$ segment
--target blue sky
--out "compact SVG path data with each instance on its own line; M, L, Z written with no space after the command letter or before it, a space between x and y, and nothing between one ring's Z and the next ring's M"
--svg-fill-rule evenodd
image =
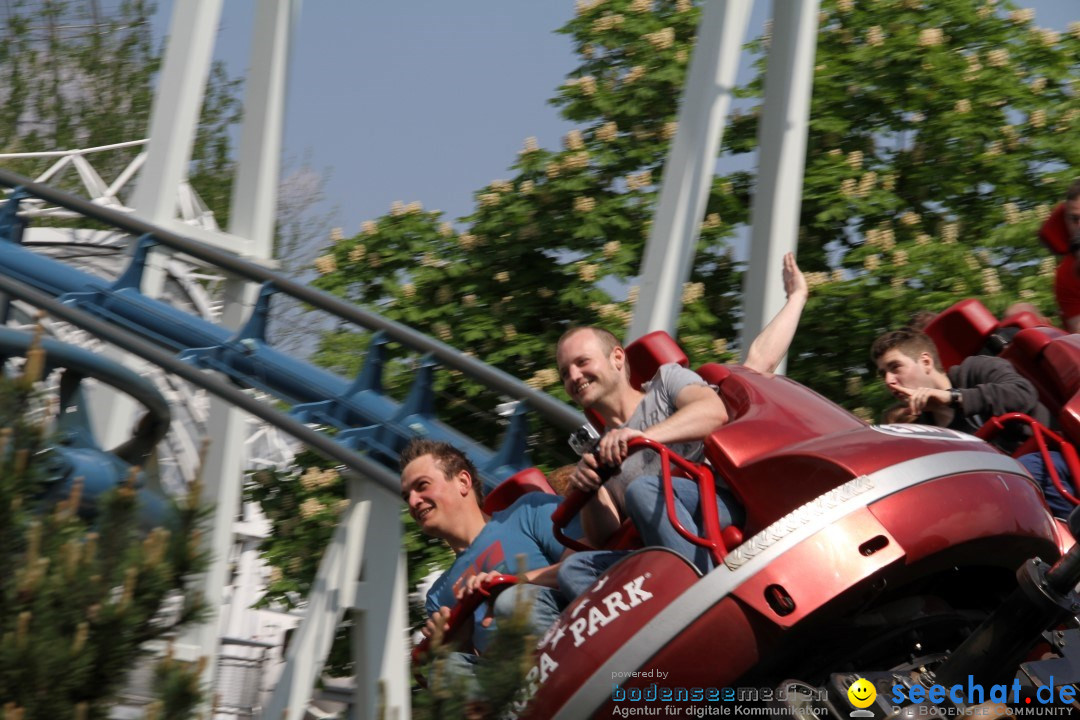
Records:
M451 220L472 211L472 192L497 178L510 178L507 168L528 136L536 136L542 146L555 147L570 127L547 102L576 62L568 37L554 32L574 14L574 0L306 0L295 32L283 154L297 163L303 157L316 169L328 171L327 208L335 207L336 221L349 235L358 231L361 221L385 214L393 201L419 201L428 209L442 209ZM255 0L226 0L216 53L237 77L246 73ZM1036 9L1036 24L1061 29L1080 17L1078 0L1039 0L1026 4ZM770 3L757 0L748 38L759 32ZM163 0L156 20L164 33L171 15L171 1Z
M426 209L443 209L451 220L471 211L473 191L498 178L510 177L506 170L527 136L537 136L542 145L557 145L569 127L546 102L575 63L568 37L552 32L573 15L573 0L396 0L392 2L307 0L295 32L283 153L295 162L305 158L316 169L329 171L327 206L336 206L337 222L349 235L358 231L361 221L385 214L394 200L421 201ZM254 0L226 0L216 52L235 76L247 73ZM162 2L157 22L168 25L171 3Z

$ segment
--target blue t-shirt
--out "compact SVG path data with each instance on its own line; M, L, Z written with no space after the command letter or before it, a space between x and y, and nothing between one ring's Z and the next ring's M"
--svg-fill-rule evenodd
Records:
M524 555L527 571L550 566L560 561L565 549L555 538L552 531L551 515L563 498L543 492L532 492L522 496L506 509L494 513L484 528L469 547L457 557L451 568L438 578L427 595L426 609L429 616L442 607L453 607L457 601L453 591L470 577L482 572L499 572L516 575L518 568L517 555ZM480 651L487 644L488 636L495 626L483 630L478 624L488 611L482 604L477 611L474 644Z

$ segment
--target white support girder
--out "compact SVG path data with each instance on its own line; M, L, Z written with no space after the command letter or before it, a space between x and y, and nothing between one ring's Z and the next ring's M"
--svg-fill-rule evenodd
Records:
M201 654L212 659L205 665L203 683L212 688L220 647L221 624L220 617L229 575L229 550L233 545L235 520L240 514L245 463L245 443L249 431L243 412L216 397L210 397L207 427L209 445L201 474L203 481L201 504L214 509L205 538L206 546L211 555L200 583L208 612L202 623L187 629L177 644L177 652L193 657ZM254 293L245 280L228 278L224 285L225 308L220 323L227 327L238 328L244 320L244 297Z
M71 156L72 162L84 185L89 189L91 197L98 198L105 200L107 195L107 186L101 177L88 161L84 155L79 154Z
M642 268L639 296L626 340L633 340L653 330L664 330L675 336L681 304L681 285L688 279L722 134L723 123L731 103L738 61L751 0L710 0L705 4L679 116L679 125L665 169L660 197ZM785 302L779 275L783 253L795 250L805 161L805 149L820 0L777 0L773 5L774 17L759 135L759 168L752 211L751 252L744 293L746 313L739 344L744 350Z
M358 625L353 638L361 644L357 659L357 686L351 718L375 718L380 707L386 717L404 720L410 716L409 690L405 649L405 569L401 552L400 499L356 476L347 478L350 501L322 558L308 601L303 621L293 635L285 660L285 666L262 716L283 720L301 720L346 610L362 605L353 618ZM361 586L365 592L363 600L356 596Z
M287 74L291 43L291 31L299 12L299 0L264 0L256 6L252 49L249 66L254 69L247 83L243 129L240 141L236 176L231 200L230 229L232 234L251 240L252 246L248 251L254 257L266 259L272 257L275 226Z
M135 140L90 148L12 153L0 153L0 160L57 158L55 162L35 178L36 182L47 184L54 183L68 167L74 169L82 185L85 197L96 204L112 207L123 212L133 212L132 208L125 206L120 199L120 194L142 168L147 156L145 150L136 155L110 183L106 184L90 158L95 155L146 145L148 140ZM193 235L210 245L231 251L235 250L236 244L233 238L220 232L214 217L197 193L185 179L181 181L176 190L178 217L170 219L165 225L180 234ZM34 198L27 198L21 205L20 215L27 217L51 217L76 218L78 214Z
M724 123L734 96L737 70L752 0L707 0L699 23L698 38L692 54L678 118L678 127L665 166L658 204L644 255L638 298L626 340L631 341L655 330L664 330L675 337L683 286L689 275L712 181Z
M362 565L362 580L358 582L352 609L352 641L356 681L351 716L352 720L404 720L410 716L410 684L408 677L410 659L408 651L407 585L408 577L403 541L400 498L394 496L368 482L361 490L363 499L372 504L368 530L368 551ZM384 548L378 552L372 552L373 542Z
M786 302L779 271L783 254L796 251L805 165L806 146L818 23L819 0L801 0L797 2L779 0L774 3L774 16L758 136L759 167L751 215L752 229L749 266L744 284L744 321L739 345L745 352L751 342ZM786 358L777 369L778 374L786 370Z
M169 37L151 115L146 159L131 204L137 214L147 221L160 225L175 218L177 188L187 175L207 81L210 73L214 43L220 19L223 0L187 0L174 3Z

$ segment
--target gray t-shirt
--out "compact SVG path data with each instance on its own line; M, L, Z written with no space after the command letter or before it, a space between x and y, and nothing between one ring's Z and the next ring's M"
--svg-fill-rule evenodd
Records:
M676 412L676 398L681 390L689 385L709 386L700 375L675 363L670 363L661 366L652 380L642 385L645 395L624 427L643 431L661 422ZM605 486L618 508L623 511L625 490L632 481L643 475L660 475L661 469L658 455L650 450L642 450L633 454L623 462L620 473L607 482ZM704 446L701 440L668 445L676 453L693 462L701 462L704 455Z

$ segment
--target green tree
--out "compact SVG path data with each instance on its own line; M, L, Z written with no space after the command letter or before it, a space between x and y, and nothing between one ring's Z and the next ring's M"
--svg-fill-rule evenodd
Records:
M427 332L541 388L563 395L553 365L554 342L570 324L596 323L621 333L630 316L636 292L627 285L638 269L668 145L699 11L686 0L661 2L613 2L585 8L561 30L573 36L583 62L552 100L583 127L568 133L560 150L542 149L529 138L512 167L513 179L495 181L476 192L476 210L455 226L417 203L396 203L388 215L365 223L360 234L337 241L315 264L321 274L315 285ZM718 182L702 232L702 258L686 288L687 310L681 322L681 339L697 357L727 357L714 340L729 335L734 326L738 279L724 239L744 214L726 179ZM439 388L453 394L441 409L446 422L478 432L481 440L493 440L474 419L498 402L458 378L442 376ZM342 372L354 371L366 339L345 333L327 336L316 359ZM571 461L562 433L539 428L534 443L540 464L549 467Z
M1023 298L1052 313L1050 262L1034 242L1034 231L1080 162L1073 132L1080 113L1080 25L1062 34L1034 27L1029 11L985 0L824 0L821 11L798 252L814 289L789 365L793 377L868 417L888 401L871 378L867 350L875 334L905 323L914 310L939 310L964 297L979 296L996 312ZM512 176L477 190L475 212L453 224L417 203L400 203L352 237L339 238L315 263L318 286L425 331L560 396L551 350L566 324L596 323L622 334L635 304L634 281L655 203L700 10L688 0L579 0L576 15L559 31L572 36L580 62L552 101L577 127L558 149L545 149L528 139L512 167ZM731 258L730 239L747 220L756 180L751 170L735 170L718 175L712 186L692 278L685 284L678 336L695 363L733 359L725 341L740 324L741 271ZM725 167L746 167L745 155L755 150L763 60L729 120L720 157ZM343 330L326 335L317 359L344 374L357 371L367 338ZM566 459L548 451L564 442L556 432L535 436L535 456L550 466ZM475 410L450 402L442 410L445 420L474 432ZM440 389L480 402L480 391L445 373ZM399 391L409 374L401 371L389 383ZM767 50L767 35L750 44L753 51Z
M790 364L792 375L852 408L879 408L884 396L866 388L866 349L876 333L902 323L916 309L938 310L967 295L982 296L995 312L1022 298L1053 312L1043 254L1034 241L1034 229L1079 163L1080 146L1070 140L1080 113L1077 86L1080 29L1063 34L1033 26L1031 12L984 0L921 1L825 0L821 13L799 243L800 258L815 287ZM598 323L621 334L634 304L633 279L648 230L699 12L688 0L583 0L563 32L571 35L582 62L552 100L580 129L569 132L560 150L541 149L528 140L513 167L514 176L478 190L476 210L455 227L416 203L396 205L388 215L366 223L360 234L336 242L318 262L319 286L427 331L556 394L562 393L551 367L552 342L569 323ZM730 258L729 237L746 220L755 184L752 171L737 170L715 178L693 273L685 288L678 334L695 362L730 359L725 342L739 322L740 275ZM721 158L745 167L738 157L755 150L761 74L739 92L744 98L728 123ZM364 341L338 335L326 338L321 359L342 369L358 355ZM767 50L767 35L750 44L755 51Z
M0 374L0 695L4 702L4 716L32 718L61 717L106 718L137 662L145 661L147 643L168 641L181 626L201 616L202 604L191 577L204 568L206 558L197 541L203 512L197 507L198 489L174 509L172 525L143 534L138 528L135 476L97 501L94 525L80 518L81 485L76 484L69 498L51 506L42 500L43 466L47 465L49 443L32 383L45 361L41 350L30 350L25 376L14 380ZM199 667L166 659L157 669L161 717L190 718L201 698Z
M811 272L811 299L793 350L792 376L869 417L889 401L878 383L870 383L869 346L875 335L903 324L915 310L939 311L964 297L978 297L998 314L1017 299L1036 303L1048 316L1057 316L1052 296L1051 263L1035 241L1036 230L1080 164L1080 146L1071 140L1080 112L1080 26L1073 25L1067 35L1034 26L1032 11L980 0L873 2L838 0L824 3L819 35L799 241L800 261ZM757 113L749 113L733 124L728 145L730 153L753 149ZM754 94L761 85L758 78L747 91Z
M0 54L0 76L7 91L0 115L0 147L24 150L56 149L105 144L143 137L152 94L152 79L159 63L148 25L154 6L142 0L127 1L110 13L102 14L95 3L76 3L65 0L46 0L39 4L10 0L6 3Z
M154 41L151 22L156 5L149 0L123 0L104 9L98 1L68 0L4 0L0 28L0 152L33 152L101 146L146 138L162 52ZM239 120L238 85L218 62L212 69L200 120L200 130L195 142L189 178L223 227L227 225L233 163L228 129ZM93 157L93 165L108 183L139 153L137 147ZM56 159L10 161L11 169L32 177L48 168ZM78 192L71 176L62 176L59 185Z

